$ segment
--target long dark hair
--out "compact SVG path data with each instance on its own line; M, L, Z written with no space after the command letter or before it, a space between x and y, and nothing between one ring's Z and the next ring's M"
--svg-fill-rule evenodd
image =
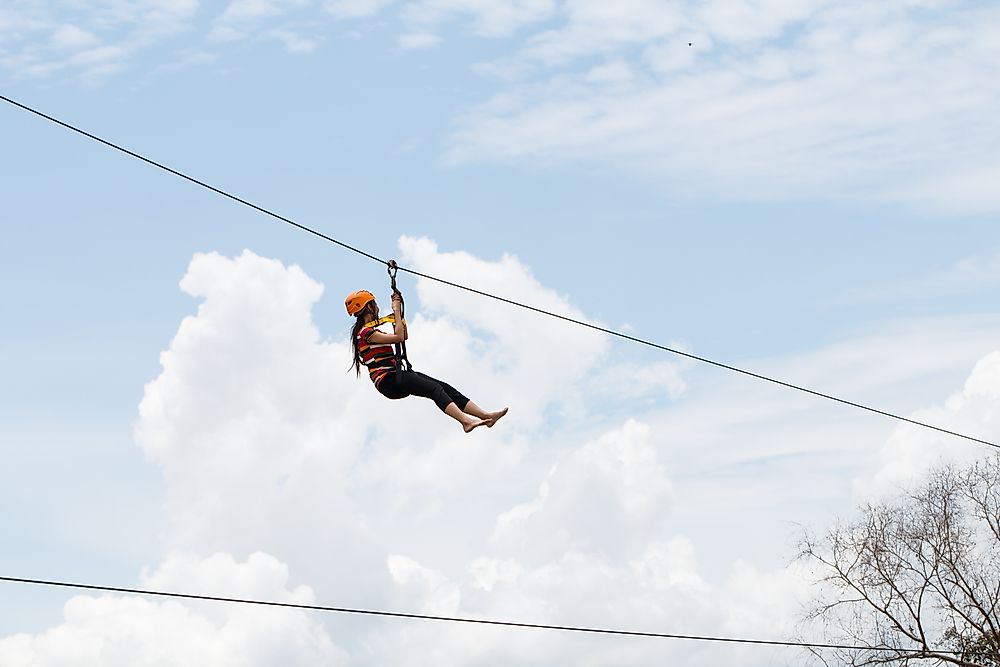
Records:
M359 349L358 342L358 334L363 327L365 323L369 321L370 313L375 302L371 301L364 306L356 315L356 321L352 328L350 337L353 351L353 357L352 366L356 372L356 376L360 377L360 369L362 365L362 360ZM373 319L377 319L377 310L375 316Z

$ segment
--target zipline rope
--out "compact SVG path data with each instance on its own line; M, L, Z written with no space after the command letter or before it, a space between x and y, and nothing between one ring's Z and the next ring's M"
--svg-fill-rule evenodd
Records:
M398 270L429 280L584 327L626 340L784 387L924 428L992 447L1000 449L999 444L845 399L677 349L632 336L587 322L506 298L398 265ZM383 264L389 264L386 260L306 226L256 204L111 142L1 94L1 100L109 147L267 215L358 254Z
M916 657L929 657L933 654L956 655L958 651L943 651L927 648L905 648L885 646L874 646L846 645L831 643L818 643L695 635L532 623L375 610L284 602L149 590L4 576L0 576L0 581L36 585L169 598L242 604L303 610L445 622L573 632L608 635L684 640L721 643L859 651L889 652L897 654L907 654Z

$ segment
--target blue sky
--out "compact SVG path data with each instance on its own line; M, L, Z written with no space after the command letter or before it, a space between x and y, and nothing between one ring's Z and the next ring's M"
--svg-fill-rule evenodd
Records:
M602 3L492 0L393 2L109 2L17 2L0 9L0 80L5 94L377 255L395 256L429 273L577 313L607 326L906 414L926 411L990 438L990 424L942 407L995 347L1000 205L996 10L986 2L886 2L885 7L823 2ZM287 268L296 265L326 289L308 312L324 345L343 345L342 294L362 286L385 292L385 271L376 265L6 105L0 108L5 241L0 248L0 288L8 314L1 333L0 515L5 526L2 573L132 584L143 570L169 572L174 555L230 554L237 569L258 549L291 567L291 581L331 595L301 544L280 552L281 535L181 536L186 509L176 498L204 484L132 432L151 381L173 375L160 364L164 349L182 358L180 324L205 304L256 298L222 289L229 276L268 275L298 295L311 289ZM470 500L448 473L406 499L433 521L380 548L397 585L351 603L421 606L434 596L407 589L412 571L455 584L486 553L423 549L443 521L491 524L514 507L542 507L541 484L558 489L560 470L602 469L601 443L652 443L666 472L646 487L651 497L671 487L669 525L624 514L609 518L604 538L631 529L653 544L670 536L674 561L693 543L703 586L738 596L734 559L770 573L789 560L789 522L825 521L898 473L889 454L909 436L922 453L970 447L902 433L889 421L796 397L620 342L595 343L565 325L503 315L502 306L469 304L405 277L409 311L426 319L423 368L450 378L512 402L509 432L474 450L482 467L520 476L517 485L485 480L492 501ZM63 594L5 587L0 604L0 637L42 632L63 623ZM375 457L350 464L404 474L380 424L401 410L341 373L347 356L334 363L338 395L362 401ZM406 534L407 517L380 479L346 494L386 508L365 524ZM438 452L461 446L428 406L407 406L421 420L408 435ZM729 516L734 536L754 519L765 537L715 543L705 525L739 499L757 514ZM394 653L366 655L329 626L324 629L352 664L372 664ZM512 400L540 374L552 393L528 408ZM573 544L549 550L623 562L636 557ZM616 370L655 369L654 381L618 384ZM178 282L202 263L211 279L185 294ZM753 485L799 475L790 498ZM244 330L263 323L249 316L226 322L235 348ZM552 346L552 358L538 367L518 365L539 346ZM257 366L246 358L218 371L217 382ZM470 504L459 519L440 506L446 497ZM531 611L532 607L472 606L459 611ZM193 421L186 432L212 434L219 424ZM180 373L189 398L208 389ZM724 488L723 507L697 500ZM232 264L194 260L196 253L216 253ZM698 422L730 424L712 436ZM740 416L759 401L760 422ZM408 444L415 466L428 451ZM243 255L281 261L282 271ZM376 645L400 638L375 630ZM845 451L826 441L851 435Z

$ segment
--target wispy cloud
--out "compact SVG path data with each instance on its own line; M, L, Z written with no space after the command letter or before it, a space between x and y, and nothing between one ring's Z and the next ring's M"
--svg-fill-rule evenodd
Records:
M1000 209L1000 193L994 177L1000 169L1000 137L994 120L1000 111L1000 84L993 73L1000 58L1000 10L971 3L845 5L817 0L791 3L718 1L670 5L637 1L624 3L567 2L564 25L529 36L521 50L489 66L515 78L505 89L461 118L453 137L449 161L549 161L590 160L652 175L671 193L747 198L822 198L887 199L924 205L929 201L944 209ZM631 76L607 79L605 70L578 67L595 59Z
M494 85L476 104L453 110L454 126L442 155L445 163L500 162L563 164L592 163L640 174L676 196L757 199L806 198L902 202L923 209L962 213L1000 210L1000 136L995 119L1000 115L1000 8L973 0L892 0L880 3L844 3L825 0L716 0L679 2L578 0L417 0L407 1L233 0L214 13L200 8L197 0L107 0L59 14L51 2L35 0L0 9L0 67L22 77L66 76L96 79L134 64L138 54L187 29L197 44L183 46L186 53L243 39L275 40L292 53L315 53L332 27L375 19L396 32L396 45L407 50L447 48L449 32L460 31L491 41L501 56L471 66Z
M441 41L440 37L434 33L422 32L408 33L401 35L398 39L398 43L401 48L408 50L418 50L431 48L438 45Z
M99 81L128 67L139 53L188 28L199 7L198 0L141 0L134 2L110 0L74 7L70 12L44 0L33 0L0 10L0 43L6 47L0 56L0 67L20 77L47 77L60 73L88 82Z
M976 256L963 259L948 267L917 276L887 284L871 286L864 289L853 291L845 297L852 302L868 302L901 299L911 300L935 298L977 290L994 289L1000 285L1000 253L996 254Z
M225 10L213 22L206 38L211 42L224 43L253 38L277 41L282 44L289 53L310 53L316 50L321 32L314 20L306 21L300 20L306 11L314 8L314 0L230 0Z
M493 38L507 37L524 27L546 20L554 15L557 3L552 0L418 0L401 5L400 16L402 23L411 30L419 27L428 32L449 21L457 21L465 23L473 33L482 37Z
M396 0L326 0L323 5L325 11L337 19L354 19L367 18L376 15L386 7L394 4Z

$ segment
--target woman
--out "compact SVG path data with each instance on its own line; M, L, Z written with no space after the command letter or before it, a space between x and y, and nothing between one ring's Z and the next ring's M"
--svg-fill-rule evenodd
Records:
M407 340L408 334L401 315L402 300L398 292L392 295L394 322L392 335L377 330L374 324L379 318L379 311L373 294L363 289L352 293L344 300L348 314L357 317L351 335L353 351L353 366L359 376L362 364L367 367L374 385L381 394L392 400L414 395L432 399L442 411L460 423L466 433L480 426L491 427L508 412L507 408L497 412L487 412L449 385L421 373L410 370L402 370L397 378L395 357L392 345Z

